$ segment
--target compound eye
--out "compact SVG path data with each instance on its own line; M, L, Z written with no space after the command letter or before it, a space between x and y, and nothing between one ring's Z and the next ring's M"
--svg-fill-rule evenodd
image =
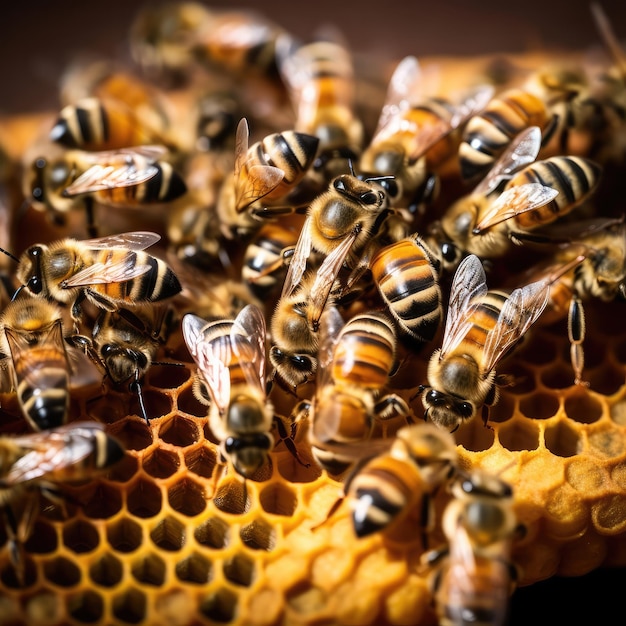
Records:
M372 192L368 192L364 194L362 194L360 198L362 203L366 205L373 205L377 203L379 199L379 194Z
M399 191L397 182L393 179L386 179L380 181L379 180L380 184L390 197L394 198L398 195Z
M345 185L342 179L338 178L333 182L333 184L334 188L340 191L345 191L346 189Z
M451 263L455 262L458 256L458 248L453 244L447 242L442 244L441 245L441 249L442 257L446 262Z
M458 406L458 412L464 417L468 418L472 416L473 412L473 407L471 403L467 402L461 402Z
M298 355L294 355L291 360L294 367L301 371L310 371L312 368L312 363L310 358Z

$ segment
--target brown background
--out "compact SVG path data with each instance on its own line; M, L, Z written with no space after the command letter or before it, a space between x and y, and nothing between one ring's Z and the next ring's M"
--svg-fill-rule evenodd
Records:
M387 59L412 54L421 57L431 55L476 55L556 49L586 50L598 45L598 36L591 20L588 2L577 0L568 2L460 1L370 0L361 2L274 0L247 5L254 7L296 35L309 38L317 27L330 23L339 26L355 51L373 53ZM77 54L98 52L108 57L122 60L128 57L127 36L132 19L144 2L135 0L104 0L100 2L61 0L4 0L0 16L0 113L48 109L56 107L56 88L63 69ZM626 574L622 572L601 570L580 578L566 580L552 579L517 591L513 599L511 625L610 623L609 615L623 623ZM605 0L603 4L619 36L626 37L626 0ZM209 5L215 7L245 8L243 4L216 1Z

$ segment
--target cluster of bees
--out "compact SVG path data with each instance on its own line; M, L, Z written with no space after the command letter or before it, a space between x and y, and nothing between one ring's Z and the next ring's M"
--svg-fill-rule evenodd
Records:
M31 245L10 262L0 323L6 394L14 394L31 433L2 437L0 448L0 502L16 568L42 493L58 501L62 484L107 470L125 451L98 423L69 421L70 401L76 373L94 366L106 383L136 393L143 419L152 419L141 392L144 373L182 337L181 350L197 364L193 395L205 406L226 470L249 480L267 463L278 438L300 464L314 463L344 482L344 499L350 504L356 536L392 531L409 509L425 511L416 532L427 536L435 523L431 497L445 487L452 496L440 522L448 543L442 548L424 552L424 567L433 570L434 592L442 621L499 623L514 581L507 555L520 528L513 512L511 488L499 478L461 469L452 432L478 415L489 429L489 413L503 385L514 384L498 367L535 324L567 319L574 383L584 385L584 299L623 299L626 270L626 225L622 217L595 201L604 173L622 166L626 125L626 60L602 10L594 4L593 13L610 57L598 68L576 65L529 72L522 81L512 67L510 85L482 79L451 94L427 93L427 73L414 56L405 57L392 69L373 129L364 124L355 94L358 78L348 46L333 32L303 43L261 15L240 11L217 12L192 2L145 9L134 23L130 40L136 68L95 61L68 70L60 90L62 106L57 118L15 168L27 210L42 210L56 227L79 213L84 236ZM158 220L157 231L107 232L98 216L109 210ZM431 351L425 382L410 377L415 356ZM17 224L22 208L5 202L4 212ZM166 245L153 255L145 251L161 241ZM6 173L5 188L16 182Z

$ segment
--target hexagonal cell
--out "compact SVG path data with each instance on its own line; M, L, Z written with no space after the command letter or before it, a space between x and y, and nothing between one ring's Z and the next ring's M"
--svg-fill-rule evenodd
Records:
M226 479L221 482L213 498L213 504L220 510L224 512L239 515L245 513L250 509L251 503L248 491L243 482L238 479Z
M160 428L159 433L160 439L167 443L171 444L178 447L185 447L196 443L199 439L200 435L197 425L191 419L175 415L163 423Z
M552 363L556 357L557 353L557 346L555 340L547 333L538 332L530 342L523 342L516 352L516 356L526 362L535 365L542 365ZM563 329L566 333L566 328L564 325Z
M164 550L171 551L175 551L180 549L184 546L186 538L185 534L186 532L185 528L178 520L170 516L168 516L163 519L154 527L150 533L150 537L155 545Z
M555 425L551 425L546 428L544 435L545 444L547 449L555 455L561 457L565 458L573 456L579 453L582 448L582 444L580 435L577 430L568 423L560 419Z
M63 543L67 548L76 553L80 553L89 552L95 549L99 544L100 538L97 530L92 524L85 520L79 519L75 519L69 521L63 528Z
M131 572L133 576L138 582L154 586L161 586L165 582L166 568L165 561L153 553L141 557L134 560L131 565Z
M106 474L106 478L109 480L122 483L129 481L138 471L139 463L138 459L134 456L130 454L125 454L123 458L112 467Z
M275 547L276 543L276 528L263 520L259 519L240 528L240 537L243 543L248 547L254 550L272 551Z
M513 394L524 394L532 392L535 388L535 373L530 367L526 366L518 360L511 359L506 361L502 368L497 372L510 378L512 384L507 386L507 392Z
M626 426L626 399L622 398L611 404L609 411L611 420L616 424L620 426Z
M596 422L602 417L604 408L596 396L587 392L585 388L577 388L574 393L565 398L564 409L568 418L576 422L584 424L591 424Z
M176 511L190 517L197 515L206 509L207 501L205 491L203 486L190 478L183 478L172 485L168 490L168 500L171 507Z
M56 585L64 587L71 587L77 585L81 579L81 572L74 562L62 556L59 556L43 563L43 572L48 581Z
M287 481L291 483L311 483L318 479L322 473L321 467L308 455L303 454L299 449L300 455L310 463L308 467L298 462L291 453L276 455L273 457L278 473Z
M515 413L517 401L516 397L506 392L503 392L497 402L489 409L489 421L492 422L501 423L509 420Z
M149 474L155 478L167 478L175 473L180 468L180 459L178 454L174 451L159 447L156 447L143 458L142 465L143 469Z
M203 556L197 553L192 553L191 555L176 563L175 572L178 579L183 582L201 585L206 584L212 579L213 573L213 567L211 562Z
M502 425L498 430L498 438L503 447L511 451L535 450L539 447L540 439L540 434L538 425L528 420L515 420Z
M112 606L114 616L119 620L123 622L135 624L144 621L146 614L147 599L144 593L137 589L132 588L126 590L119 594L113 597Z
M30 553L41 554L53 553L58 547L58 539L56 529L51 525L41 520L37 520L34 525L31 533L24 545L25 549Z
M171 398L165 393L155 389L149 388L143 388L142 391L143 402L146 416L150 420L156 419L170 413L173 408ZM136 393L129 395L131 401L129 405L128 415L135 415L143 418L142 408Z
M609 473L605 468L599 467L593 459L586 457L571 459L565 466L565 480L575 489L587 498L595 498L605 493L608 487L610 479Z
M582 377L589 382L589 387L598 393L605 395L611 395L619 391L624 382L624 373L621 368L617 368L609 363L606 363L601 366L593 369L586 367Z
M87 412L88 416L96 421L108 424L112 424L126 418L129 414L126 394L121 394L112 390L108 390L107 393L89 399L86 404Z
M128 492L126 500L128 512L137 517L144 518L154 517L160 513L162 506L162 493L160 487L152 481L141 477Z
M97 623L101 622L104 616L104 602L102 596L94 591L87 590L79 593L69 595L67 599L67 609L69 613L76 621L84 623Z
M611 428L604 428L589 433L587 438L590 452L605 459L614 459L623 456L626 451L626 440L619 429Z
M124 446L128 450L134 450L138 451L143 450L151 445L153 441L150 429L144 420L138 418L130 417L117 422L111 426L110 431Z
M222 549L228 546L230 542L230 527L226 521L218 517L212 517L204 522L194 530L194 539L200 544L210 548L218 549Z
M244 554L235 554L223 563L223 572L226 579L237 585L245 587L249 587L255 579L255 564L253 559Z
M191 373L186 364L174 362L166 362L158 364L153 364L146 374L146 378L150 386L159 389L176 389L185 383L191 377Z
M143 539L143 533L141 525L130 519L125 517L107 526L107 539L113 550L124 553L132 552L142 545Z
M194 395L192 386L191 386L181 391L177 398L177 406L178 410L193 416L200 417L202 418L207 416L209 408L208 406L201 403Z
M216 452L207 445L202 445L186 452L184 456L185 464L188 470L199 476L210 479L217 464Z
M110 553L106 553L97 561L92 564L89 569L89 575L92 581L97 584L104 587L114 587L119 584L122 579L123 573L123 567L122 563L117 557Z
M200 600L200 610L204 616L213 621L219 623L228 623L235 620L237 610L238 596L230 590L225 588L222 588L213 593L209 594Z
M98 481L94 481L81 489L81 494L77 495L77 501L83 503L83 511L86 516L93 519L107 519L113 516L121 510L122 506L122 498L119 486L110 485Z
M543 384L550 389L566 389L574 385L574 374L568 359L567 363L557 362L541 371L540 377Z
M64 613L64 593L54 593L47 589L43 590L38 590L32 594L28 594L24 599L24 612L28 619L28 623L37 624L56 624L60 622Z
M260 503L265 512L283 516L292 516L296 509L298 502L296 493L284 483L274 482L262 488L259 495Z
M521 398L519 404L519 409L523 415L531 419L547 419L555 415L558 411L560 407L560 401L556 394L542 391L537 391Z
M486 428L480 416L475 416L474 418L461 424L454 434L455 441L467 450L473 452L478 452L489 449L493 444L495 440L495 435L491 428Z

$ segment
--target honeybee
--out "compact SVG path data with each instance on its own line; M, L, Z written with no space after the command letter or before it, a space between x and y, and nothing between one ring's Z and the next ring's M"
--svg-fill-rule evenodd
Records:
M35 158L27 169L23 184L25 196L32 199L32 205L35 209L49 212L56 220L68 211L81 208L87 211L87 228L94 234L93 201L120 208L143 208L154 204L169 203L185 194L187 190L186 182L163 157L165 150L162 146L142 146L137 148L97 152L88 152L77 150L66 151L48 158L40 156Z
M434 199L438 183L433 170L456 152L458 141L453 138L453 132L474 114L483 109L493 94L493 87L485 85L472 90L456 99L437 97L427 97L424 92L424 76L417 59L408 55L399 63L391 77L386 97L375 132L360 158L359 167L361 171L381 175L392 175L399 188L396 196L392 200L393 205L408 208L413 215L419 205Z
M14 373L15 379L10 385L16 391L22 413L33 430L45 430L61 426L67 421L70 402L70 377L72 369L64 341L62 312L58 306L51 302L38 298L14 300L5 306L0 317L0 349L10 362L10 375Z
M540 140L537 127L532 127L522 132L509 146L489 173L471 193L459 199L446 210L440 221L433 223L429 231L429 242L437 242L433 246L441 257L444 269L450 270L456 267L461 257L467 254L475 254L485 259L503 256L511 248L511 242L520 243L526 240L542 240L536 230L567 214L588 199L599 183L601 170L598 165L584 157L563 156L534 161Z
M540 322L547 324L553 323L566 317L571 361L574 372L574 383L578 385L587 385L582 376L584 365L584 353L583 344L586 332L586 318L582 301L592 298L607 302L626 298L626 224L621 220L607 220L600 228L594 228L558 250L548 259L541 264L532 267L524 273L523 280L538 280L554 276L550 293L550 300Z
M223 235L229 239L250 234L259 227L263 218L273 218L292 213L293 209L286 197L301 182L315 157L319 141L316 137L304 133L289 131L281 133L273 133L249 147L248 143L249 131L247 120L243 117L237 126L234 173L232 177L227 177L221 188L217 202L217 214L221 221Z
M289 298L307 270L307 263L313 252L318 253L323 257L322 265L316 270L316 279L311 289L307 315L312 331L316 331L326 301L342 267L347 266L351 271L346 284L351 285L368 266L372 252L381 244L376 238L378 231L388 214L388 193L378 177L361 179L352 174L343 174L333 179L326 192L319 195L309 206L307 214L290 261L281 297Z
M471 419L482 409L483 424L488 428L489 408L497 402L499 395L498 385L505 381L504 377L496 375L495 366L523 337L548 304L552 279L544 279L528 284L509 293L501 290L487 290L486 277L481 261L474 255L468 255L460 264L453 278L447 316L441 348L434 351L429 362L427 372L428 386L420 386L426 419L430 418L435 425L454 431L463 423Z
M319 361L316 393L309 413L310 425L308 433L313 455L320 466L333 475L340 475L356 462L388 447L390 442L376 431L377 423L401 416L409 416L411 410L401 397L392 393L381 395L396 367L396 336L394 327L385 314L378 312L355 315L344 324L342 316L335 307L329 307L322 319L318 357Z
M146 8L139 13L131 28L131 53L144 71L162 78L168 75L187 75L200 63L235 74L256 73L271 76L276 73L274 49L276 40L283 29L253 10L242 10L232 11L211 9L197 2L181 2Z
M437 490L448 482L457 473L457 458L456 443L449 433L428 423L406 425L397 431L389 450L373 457L347 480L343 489L350 506L353 525L356 535L361 538L381 531L398 539L401 523L415 513L420 514L419 525L425 533L432 529L435 522L432 498ZM416 526L411 523L411 531Z
M270 433L273 423L273 411L266 392L266 331L265 318L260 308L249 304L232 320L225 319L209 322L191 313L184 315L182 322L182 331L185 342L198 368L194 391L198 401L209 405L209 427L221 443L220 448L223 458L231 461L236 471L244 477L250 477L267 462L274 443Z
M246 247L243 260L241 275L244 282L254 295L265 300L283 285L286 274L289 257L295 248L298 239L299 231L281 223L270 223L262 226Z
M87 240L63 239L47 245L37 244L30 246L19 259L16 275L22 286L30 294L65 304L72 303L72 318L77 321L81 316L81 301L86 299L100 309L114 311L120 305L130 306L150 302L158 302L176 295L182 289L178 278L165 262L142 251L160 240L160 235L151 232L137 231Z
M24 568L22 547L31 534L39 509L41 492L60 501L59 488L67 483L94 478L111 467L123 458L126 450L117 439L105 432L103 425L93 422L74 422L44 431L17 436L0 436L0 513L3 517L10 546L10 554L20 583L24 584Z
M116 99L89 97L63 107L49 134L50 140L68 148L90 151L101 151L114 150L143 145L168 145L168 136L162 129L153 128L149 122L141 116L141 112Z
M173 324L173 309L152 304L133 307L133 309L121 307L114 311L103 311L95 321L88 350L93 359L117 387L129 382L129 389L136 392L142 416L149 425L149 418L146 410L141 387L143 377L155 361L159 351L166 342Z
M283 35L278 38L276 50L280 74L285 84L296 115L294 126L295 131L313 135L319 138L318 161L314 167L323 186L338 173L333 170L335 160L339 160L343 172L346 160L355 161L362 150L364 139L364 129L355 107L355 78L352 57L346 45L336 33L329 33L310 43L303 44L292 37Z
M438 281L440 263L434 254L417 233L382 248L373 256L370 266L373 281L386 305L389 312L393 317L401 334L417 345L431 341L439 328L443 312L441 291Z
M506 621L509 600L515 586L516 571L510 559L512 544L515 538L523 532L513 509L513 493L509 484L496 477L474 471L470 474L463 474L451 484L452 499L445 508L442 519L442 527L448 541L447 547L425 553L422 561L434 571L431 583L438 616L442 625L447 626L472 623L477 624L504 625Z

